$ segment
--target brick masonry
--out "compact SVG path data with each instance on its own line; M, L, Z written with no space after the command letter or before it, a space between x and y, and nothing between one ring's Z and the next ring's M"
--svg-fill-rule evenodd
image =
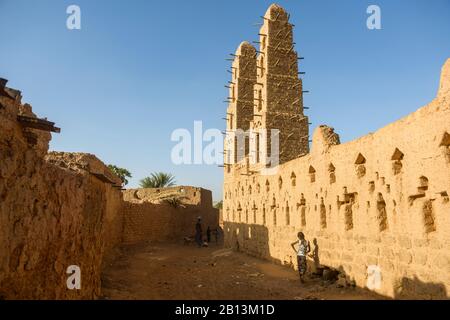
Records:
M178 186L176 187L161 189L148 189L128 190L124 192L124 198L126 201L123 206L124 224L124 235L123 242L130 243L142 241L153 241L157 242L168 241L182 241L184 237L193 237L195 234L195 226L198 217L202 217L202 224L205 238L208 225L211 229L215 229L219 224L219 210L212 207L212 196L211 191L200 188L185 186ZM174 206L158 198L169 198L175 196L181 196L183 200L181 204Z

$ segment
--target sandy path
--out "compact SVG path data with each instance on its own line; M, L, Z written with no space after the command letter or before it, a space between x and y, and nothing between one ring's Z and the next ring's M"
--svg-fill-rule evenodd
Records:
M335 284L324 286L320 279L309 279L305 285L300 285L297 274L294 270L213 245L208 248L199 248L174 244L141 244L121 247L113 262L106 266L103 275L103 299L180 299L184 300L239 299L374 299L381 298L364 290L352 288L337 288Z

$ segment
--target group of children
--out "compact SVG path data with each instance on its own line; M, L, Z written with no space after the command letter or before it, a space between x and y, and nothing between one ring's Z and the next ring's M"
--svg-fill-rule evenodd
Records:
M195 243L196 241L198 247L208 247L208 246L211 241L211 235L213 234L215 238L215 242L218 243L221 232L221 230L220 226L217 226L216 229L211 229L208 225L206 232L206 239L204 238L203 233L202 221L201 217L198 217L195 229Z

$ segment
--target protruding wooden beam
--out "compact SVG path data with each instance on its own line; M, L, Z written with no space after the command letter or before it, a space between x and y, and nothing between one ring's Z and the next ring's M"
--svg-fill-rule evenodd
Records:
M106 176L105 175L100 173L96 173L90 172L91 174L103 182L110 184L115 185L115 182L111 180Z
M51 122L44 119L40 119L35 117L26 116L22 115L18 115L17 118L18 122L24 127L40 130L51 132L60 133L61 129L57 127L53 126L56 124L53 122Z

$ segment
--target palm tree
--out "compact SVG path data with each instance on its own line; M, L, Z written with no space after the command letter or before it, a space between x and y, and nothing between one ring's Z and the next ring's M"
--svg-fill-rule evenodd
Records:
M147 177L143 178L145 179L140 180L140 184L141 188L161 188L174 186L176 182L175 178L172 174L160 172L156 172L151 174L151 176Z

